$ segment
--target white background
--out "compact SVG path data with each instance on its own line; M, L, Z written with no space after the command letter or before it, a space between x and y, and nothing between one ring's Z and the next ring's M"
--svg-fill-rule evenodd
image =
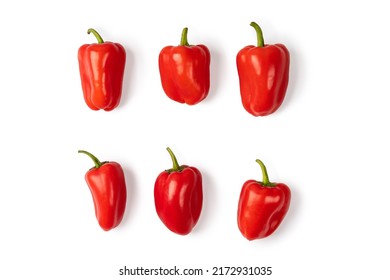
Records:
M73 3L37 0L33 1L2 1L0 5L0 134L0 279L158 279L162 277L119 277L119 269L125 267L201 268L210 270L207 276L191 278L210 279L213 266L272 266L273 274L266 279L323 279L342 278L389 279L388 263L385 257L389 257L389 135L388 130L390 85L389 19L386 1L328 1L320 3L305 1L177 1L78 1ZM262 27L266 43L284 43L291 53L290 83L285 101L279 110L271 116L257 118L248 114L241 105L235 59L236 53L244 46L256 43L255 30L248 24L254 20ZM123 95L120 106L113 112L91 111L82 98L76 50L84 43L95 43L95 38L85 32L91 27L95 28L105 40L119 42L126 48L127 56ZM166 146L174 151L180 163L198 167L204 176L204 207L199 223L189 236L178 236L166 229L155 214L153 195L154 181L160 172L172 166ZM182 27L189 27L188 39L191 44L207 44L211 53L211 89L207 99L193 107L173 102L162 91L156 59L163 46L179 44ZM256 158L263 159L272 181L286 183L292 190L291 208L280 228L269 238L250 242L242 237L236 225L237 203L242 184L248 179L262 179ZM120 162L125 170L128 192L128 202L122 225L109 232L101 230L95 218L91 196L83 176L92 165L90 158L77 153L78 148L88 150L101 159ZM229 279L259 279L254 276L230 276Z

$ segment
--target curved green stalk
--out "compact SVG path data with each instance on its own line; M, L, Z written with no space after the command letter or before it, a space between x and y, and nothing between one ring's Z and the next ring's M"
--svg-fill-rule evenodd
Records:
M87 32L88 34L92 33L96 38L98 42L98 44L100 44L104 43L104 41L98 32L92 28L90 28L90 30L89 28Z
M88 155L93 161L95 165L95 168L98 168L102 166L103 164L104 163L100 162L98 158L97 158L92 154L84 150L79 150L78 153L82 153Z
M179 171L179 172L183 170L183 168L179 165L177 160L174 154L170 148L168 147L166 148L168 152L169 153L172 160L173 166L171 169L167 170L169 173L172 172Z
M257 23L253 22L251 22L250 25L256 30L257 38L257 47L264 47L264 40L262 31L260 27Z
M274 186L275 184L270 182L269 179L267 172L267 170L265 166L261 160L257 159L256 158L256 162L260 165L262 171L263 179L262 184L265 186Z
M189 28L185 27L182 32L180 44L180 46L189 46L189 45L187 37L188 29Z

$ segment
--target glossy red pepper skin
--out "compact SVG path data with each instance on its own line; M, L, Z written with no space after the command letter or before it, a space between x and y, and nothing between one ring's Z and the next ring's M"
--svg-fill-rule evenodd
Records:
M289 77L290 55L288 49L282 44L264 45L263 37L261 29L255 22L250 23L256 30L258 38L258 46L247 46L240 50L237 55L236 60L239 77L240 89L242 104L246 111L255 116L266 116L275 112L281 105L285 97L288 85Z
M242 188L239 200L237 219L239 229L243 236L249 240L252 240L264 238L272 234L280 225L288 211L291 198L291 192L288 186L282 183L272 183L268 181L268 177L266 169L264 165L260 160L256 160L261 166L263 173L263 182L259 182L255 180L249 180L245 182Z
M154 194L156 211L159 217L166 227L173 232L180 235L185 235L189 234L197 223L201 213L203 200L202 183L202 176L200 172L197 168L184 165L179 166L175 157L171 150L168 147L167 149L171 156L173 163L173 168L160 173L156 180L154 188Z
M100 226L103 230L108 231L118 226L121 222L123 218L126 206L127 192L125 178L123 170L120 164L115 162L101 162L94 156L88 152L81 150L78 152L86 154L95 162L95 167L91 168L85 175L85 179L93 197L95 212L96 217Z
M93 110L101 110L110 111L114 109L119 105L122 93L122 88L126 57L126 53L124 48L120 43L105 42L95 30L89 28L88 33L93 33L98 40L98 43L90 44L86 44L80 47L78 53L78 57L80 74L84 99L89 108Z
M200 102L206 98L208 94L210 85L210 53L208 48L204 45L189 45L187 39L187 28L183 29L181 44L178 46L168 46L163 48L159 55L159 68L162 85L164 91L169 98L180 103L185 103L189 105L194 105Z

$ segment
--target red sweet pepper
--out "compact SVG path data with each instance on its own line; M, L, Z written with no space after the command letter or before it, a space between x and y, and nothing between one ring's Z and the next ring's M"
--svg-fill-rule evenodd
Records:
M274 183L270 182L268 176L266 168L260 160L255 160L261 166L263 177L263 182L259 182L254 180L249 180L245 182L242 188L239 200L237 218L239 230L240 230L243 236L249 240L264 238L270 235L278 228L285 216L289 208L291 196L290 190L288 186L282 183Z
M160 173L156 180L154 190L155 205L157 214L166 227L173 232L181 235L185 235L191 232L193 228L196 224L200 216L202 207L203 196L202 189L202 177L200 172L197 168L184 165L179 165L175 156L171 150L167 148L173 163L173 168L164 171Z
M240 90L243 107L251 114L255 116L265 116L273 113L280 107L284 99L288 85L290 57L287 48L282 44L278 44L270 45L264 44L263 34L261 29L254 21L250 25L255 28L257 35L257 46L250 45L245 47L238 52L236 59L238 72L239 76Z
M83 150L77 152L86 154L93 160L95 167L91 168L85 175L85 179L88 185L92 195L94 204L96 217L101 228L106 231L110 230L119 225L123 217L126 205L127 193L124 173L120 164L115 162L100 162L95 156L88 152Z
M97 110L102 109L106 111L110 111L114 109L119 105L122 93L122 88L126 56L125 48L120 43L104 42L101 36L93 29L88 29L88 34L92 33L98 41L98 43L90 44L86 44L80 47L78 53L78 57L82 88L86 104L93 110Z
M182 32L181 42L179 46L168 46L163 48L159 55L159 68L162 85L164 91L169 98L180 103L185 103L189 105L197 104L207 97L210 85L210 53L208 49L205 45L189 45L187 37L188 28L184 28Z

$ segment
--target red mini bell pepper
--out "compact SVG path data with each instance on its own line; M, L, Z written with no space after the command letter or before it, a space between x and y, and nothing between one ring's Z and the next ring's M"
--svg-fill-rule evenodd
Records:
M120 43L104 42L101 36L93 29L88 29L88 34L92 33L98 41L98 43L90 44L86 44L80 47L78 53L78 57L82 88L86 104L93 110L97 110L102 109L106 111L110 111L114 109L119 105L122 93L122 88L125 65L126 57L126 53L124 48Z
M269 115L276 111L281 105L285 97L289 78L289 70L290 58L288 49L282 44L278 44L270 45L264 44L263 34L261 29L254 21L250 25L255 28L257 35L257 46L250 45L245 47L238 52L236 59L239 78L240 89L242 104L246 111L255 116L264 116Z
M249 180L245 182L242 188L239 200L237 219L239 229L243 236L249 240L264 238L270 235L278 228L285 216L289 208L291 196L290 190L288 186L282 183L274 183L270 182L268 176L266 168L260 160L255 160L261 166L263 177L263 182L259 182L254 180Z
M189 105L197 104L207 97L210 85L210 53L208 49L205 45L189 45L187 37L188 28L184 28L182 32L181 42L179 46L168 46L163 48L159 55L159 68L162 85L164 91L169 98L180 103L185 103Z
M173 232L181 235L185 235L191 232L193 228L196 224L201 214L203 197L202 188L202 177L200 172L197 168L184 165L179 165L175 156L171 150L167 148L173 163L173 168L164 171L160 173L156 180L154 190L155 205L157 214L166 227Z
M77 152L86 154L93 160L95 167L91 168L85 175L85 179L88 185L92 195L94 204L96 217L101 228L106 231L110 230L119 225L122 220L126 206L127 194L124 172L120 164L115 162L101 162L93 155L86 151L80 150Z

